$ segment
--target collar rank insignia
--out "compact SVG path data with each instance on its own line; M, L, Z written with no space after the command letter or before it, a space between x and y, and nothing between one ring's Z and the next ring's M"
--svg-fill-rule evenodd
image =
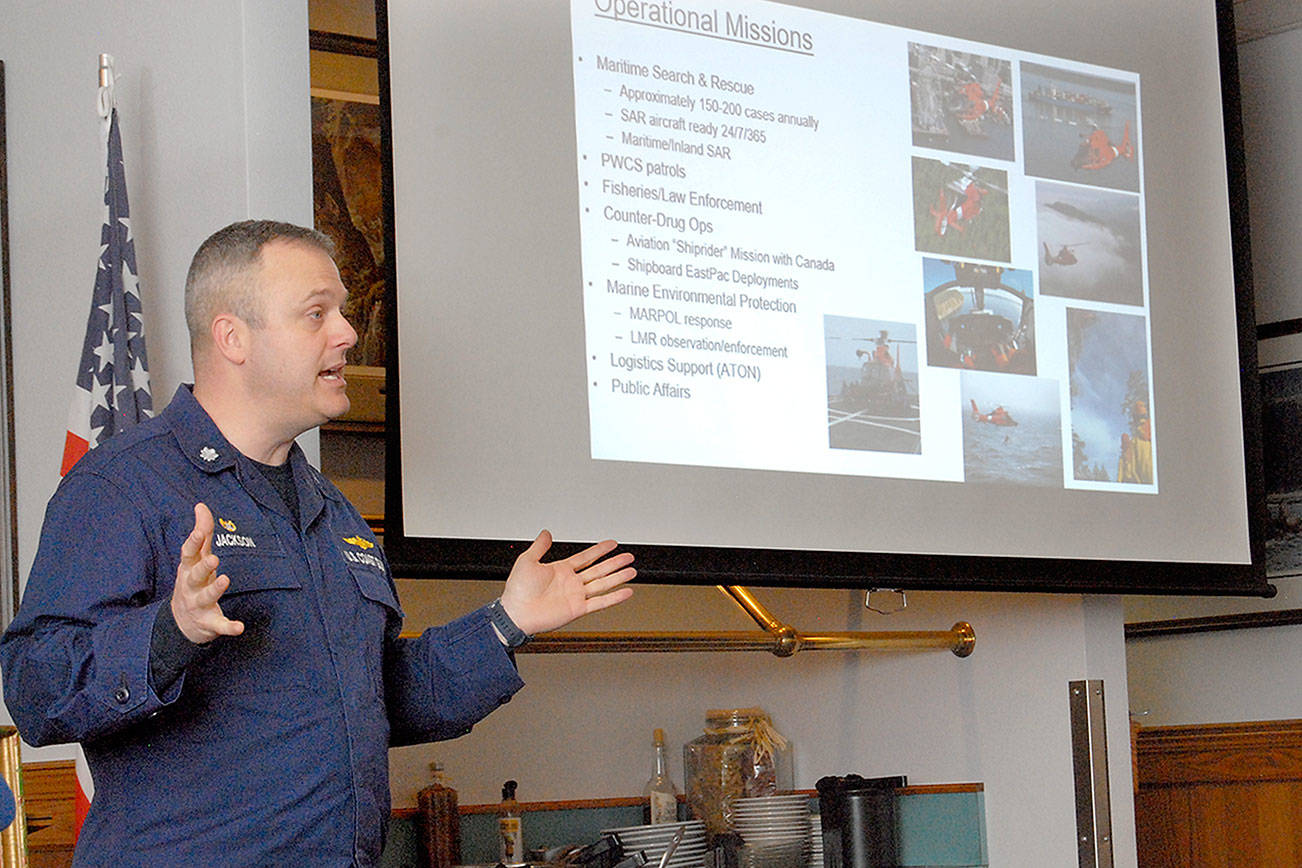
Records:
M199 456L203 461L211 463L218 458L218 452L210 446L203 446L199 452Z
M358 547L364 550L374 548L375 544L359 536L354 536L352 537L343 538L343 541L350 544Z

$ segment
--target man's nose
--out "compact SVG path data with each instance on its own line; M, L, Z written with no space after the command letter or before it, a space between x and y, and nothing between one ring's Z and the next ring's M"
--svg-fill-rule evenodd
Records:
M350 348L356 345L358 338L358 334L350 322L340 312L339 317L340 326L339 337L340 344L346 348Z

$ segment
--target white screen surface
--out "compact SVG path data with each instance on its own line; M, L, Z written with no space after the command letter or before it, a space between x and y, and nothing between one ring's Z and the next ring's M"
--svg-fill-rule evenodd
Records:
M1094 3L1087 19L1037 5L827 3L817 10L763 2L642 4L579 0L522 4L389 4L404 535L418 538L523 539L547 525L560 538L739 548L1241 563L1249 561L1237 343L1214 8Z

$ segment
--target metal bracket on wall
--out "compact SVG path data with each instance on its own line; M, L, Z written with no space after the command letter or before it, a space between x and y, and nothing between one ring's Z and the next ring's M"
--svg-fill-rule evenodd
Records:
M719 586L719 590L735 602L761 627L762 631L724 631L556 632L537 635L527 644L517 649L517 653L673 652L702 651L767 651L779 657L788 657L800 651L824 650L851 651L873 650L886 651L948 650L959 657L968 657L975 648L975 632L967 621L956 622L950 630L936 631L841 632L803 633L774 617L746 588L738 586Z
M1103 680L1077 680L1069 682L1069 703L1077 828L1078 863L1081 868L1113 868L1113 852L1103 684Z

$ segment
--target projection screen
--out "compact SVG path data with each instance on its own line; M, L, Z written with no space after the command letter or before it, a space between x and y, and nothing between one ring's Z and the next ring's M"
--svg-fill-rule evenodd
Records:
M541 527L572 543L613 537L634 551L644 578L679 582L1266 594L1260 532L1259 431L1232 39L1226 2L1100 0L1085 4L834 0L789 4L752 0L540 0L529 2L387 0L379 11L392 238L386 546L400 576L498 576Z

